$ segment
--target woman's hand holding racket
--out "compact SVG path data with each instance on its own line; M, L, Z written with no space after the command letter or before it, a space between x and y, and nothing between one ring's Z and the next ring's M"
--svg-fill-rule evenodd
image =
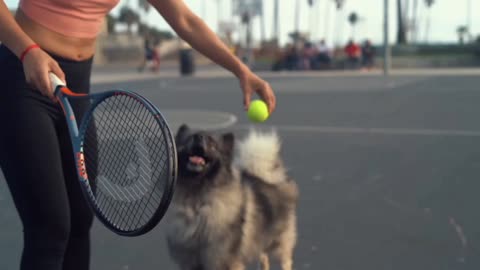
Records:
M40 48L34 48L29 51L24 57L22 62L25 76L27 83L31 86L39 91L44 95L54 100L53 88L49 77L49 73L53 72L60 80L65 81L65 76L62 70L56 61Z

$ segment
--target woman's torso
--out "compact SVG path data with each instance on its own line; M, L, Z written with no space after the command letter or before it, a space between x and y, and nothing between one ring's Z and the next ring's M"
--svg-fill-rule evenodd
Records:
M21 4L15 16L16 21L27 35L44 50L65 58L79 61L91 58L95 52L96 34L91 34L88 36L80 36L74 33L69 34L67 30L62 33L39 23L41 18L37 18L27 15L23 9ZM110 10L103 7L99 16L101 15L105 16ZM119 1L109 0L111 7L112 7ZM61 30L69 29L64 25L54 26L56 27L65 27ZM65 10L68 16L69 9ZM79 11L72 10L72 13ZM78 19L75 23L79 24ZM26 1L33 1L31 0L23 0ZM27 6L23 6L24 9ZM56 6L55 8L60 8ZM94 6L89 8L94 8ZM65 13L64 18L65 21Z

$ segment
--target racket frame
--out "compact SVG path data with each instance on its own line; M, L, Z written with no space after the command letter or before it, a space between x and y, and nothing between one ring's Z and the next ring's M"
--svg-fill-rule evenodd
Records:
M50 73L50 78L54 91L54 95L57 99L65 115L70 137L72 144L77 174L82 187L82 191L87 200L90 207L95 213L97 218L110 230L122 236L140 236L152 230L160 221L167 211L173 197L174 189L177 176L177 152L173 134L165 118L158 109L149 100L134 92L123 90L112 90L91 94L83 94L75 93L68 88L61 80L52 73ZM150 111L157 121L163 128L160 129L164 138L167 138L168 144L167 150L168 162L168 166L171 170L167 183L163 183L165 192L162 195L160 203L149 221L139 228L132 231L119 230L114 224L105 217L95 203L96 200L89 182L86 168L83 148L84 140L84 136L90 120L96 107L106 99L116 95L124 95L135 99L143 104ZM79 126L69 99L81 99L89 98L91 104L84 114Z

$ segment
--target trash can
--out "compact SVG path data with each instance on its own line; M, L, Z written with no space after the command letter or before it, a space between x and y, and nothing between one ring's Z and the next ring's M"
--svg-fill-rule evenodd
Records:
M181 49L180 52L180 72L182 76L186 76L191 75L194 73L194 59L193 50L191 49Z

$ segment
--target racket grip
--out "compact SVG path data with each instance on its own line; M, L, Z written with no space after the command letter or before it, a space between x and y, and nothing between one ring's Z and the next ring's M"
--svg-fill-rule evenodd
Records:
M55 73L50 72L49 75L49 76L52 86L55 95L56 95L58 90L59 90L59 87L66 86L66 83L62 81L59 77L54 74Z

